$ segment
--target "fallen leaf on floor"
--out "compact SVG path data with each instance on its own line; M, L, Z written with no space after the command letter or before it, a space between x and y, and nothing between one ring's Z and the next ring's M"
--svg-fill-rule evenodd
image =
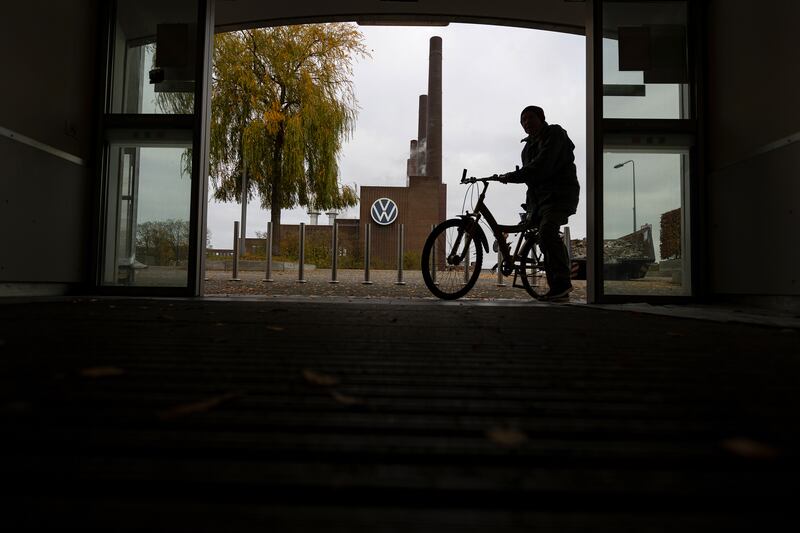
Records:
M312 384L322 386L334 386L339 383L339 379L334 376L324 374L308 369L304 369L302 373L305 380Z
M241 393L229 393L192 403L175 406L158 412L158 417L163 420L168 420L197 413L206 412L229 400L239 397Z
M747 438L734 438L723 440L722 447L729 452L742 457L753 459L773 459L779 455L778 450L768 444Z
M275 331L284 331L285 329L284 327L276 326L266 326L267 331L268 330Z
M522 444L528 440L527 436L524 432L511 428L495 427L488 430L486 434L490 441L496 444L509 447L515 447Z
M116 367L107 366L103 367L91 367L85 368L80 371L80 375L84 377L95 378L99 378L119 376L125 374L126 370Z
M336 391L331 391L331 395L335 401L343 405L348 406L362 405L364 402L362 399L340 393Z
M30 412L33 408L32 404L24 401L12 401L4 404L0 410L0 411L9 413L14 414L24 414Z

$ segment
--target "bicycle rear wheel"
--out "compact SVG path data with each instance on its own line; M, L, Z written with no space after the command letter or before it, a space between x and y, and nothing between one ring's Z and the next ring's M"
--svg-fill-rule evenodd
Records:
M520 253L520 263L517 269L517 274L521 279L523 286L532 297L538 299L545 295L549 290L549 285L547 280L542 252L534 238L530 238L524 243Z
M421 264L423 280L432 294L443 299L456 299L465 295L476 283L481 271L483 249L469 228L472 222L462 219L450 219L435 227L425 242L422 253Z

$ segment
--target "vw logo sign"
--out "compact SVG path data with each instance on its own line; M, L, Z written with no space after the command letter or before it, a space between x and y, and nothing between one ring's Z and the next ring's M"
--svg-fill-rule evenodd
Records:
M372 219L379 225L388 225L392 223L397 219L398 213L398 208L396 203L392 200L388 198L380 198L372 204L370 211Z

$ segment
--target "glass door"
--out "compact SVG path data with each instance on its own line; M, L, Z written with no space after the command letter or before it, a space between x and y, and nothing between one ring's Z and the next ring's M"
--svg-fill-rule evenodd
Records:
M689 204L687 195L690 161L688 147L680 141L667 143L667 136L657 136L664 144L645 149L633 143L631 137L606 135L603 159L604 184L603 193L603 289L604 295L689 296L691 285L689 234Z
M591 271L590 301L650 301L692 297L695 293L693 251L696 247L692 204L696 203L698 184L698 124L696 120L696 78L693 60L692 15L695 2L687 0L625 1L596 0L593 13L593 30L589 37L592 52L593 96L592 116L594 133L592 219L594 229L589 236L594 267Z
M213 0L176 0L169 2L149 0L117 0L108 14L107 72L102 131L101 217L98 244L98 285L109 293L201 294L205 194L207 169L208 101L208 78L213 27Z

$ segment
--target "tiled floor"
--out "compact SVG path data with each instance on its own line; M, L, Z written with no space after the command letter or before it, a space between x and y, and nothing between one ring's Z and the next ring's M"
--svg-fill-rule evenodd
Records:
M642 306L606 309L582 305L548 305L530 301L456 301L340 297L272 297L184 299L62 299L0 304L0 376L4 448L0 472L9 491L3 516L6 531L40 528L115 531L724 531L766 531L798 527L793 507L797 487L800 434L800 334L793 323L762 324L688 318L687 308L654 314Z

